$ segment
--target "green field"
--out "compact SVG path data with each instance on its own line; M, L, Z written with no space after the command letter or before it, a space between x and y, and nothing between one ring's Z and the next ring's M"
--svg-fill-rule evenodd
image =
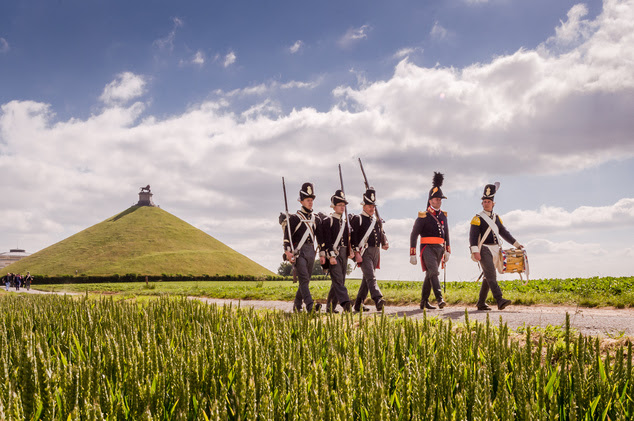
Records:
M470 323L455 325L451 322L428 317L420 320L382 316L288 314L211 306L191 300L164 297L142 304L109 298L93 299L52 296L0 296L0 420L128 419L203 420L299 419L314 420L376 420L397 419L474 420L631 419L634 415L634 391L631 342L622 341L603 348L598 339L574 335L567 327L558 338L528 329L521 336L502 325Z
M259 276L274 275L272 272L225 245L211 236L169 213L157 207L145 207L133 206L125 211L0 270L0 276L9 272L25 274L27 270L33 274L54 276L82 274L93 275L104 275L136 273L146 275L177 274L210 275L250 275Z
M511 299L516 304L531 305L540 304L563 305L576 305L588 307L610 307L625 308L634 307L634 277L606 277L602 278L583 278L532 280L526 285L521 281L500 281L505 297ZM144 282L92 284L71 284L38 286L34 284L34 288L48 291L58 291L100 293L115 293L128 296L163 295L203 296L215 298L226 298L248 300L271 300L292 301L298 286L289 280L281 281L238 282L205 282L201 281L183 282L150 282L148 287ZM401 305L416 304L420 302L422 282L400 281L379 281L379 285L389 305ZM448 282L445 298L449 304L476 304L480 283L470 282ZM313 298L321 302L325 302L330 286L330 281L312 281L310 285ZM353 299L361 282L357 279L348 279L346 285Z

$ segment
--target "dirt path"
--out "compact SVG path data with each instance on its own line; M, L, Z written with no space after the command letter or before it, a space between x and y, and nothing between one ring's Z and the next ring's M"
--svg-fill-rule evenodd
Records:
M428 317L435 316L460 322L464 322L465 310L467 310L471 321L485 322L488 315L492 323L498 324L500 318L513 329L524 326L561 326L565 324L566 313L570 314L571 326L582 334L616 338L623 336L634 337L634 309L590 308L563 306L509 306L503 311L498 311L494 306L492 312L477 311L473 306L456 305L446 307L441 310L432 310L427 313ZM246 306L258 309L275 309L287 312L292 312L292 302L276 301L237 300L194 297L188 297L192 299L198 299L205 302L221 305ZM419 319L423 317L423 311L416 306L387 306L384 313L396 316ZM34 289L28 290L22 288L17 293L38 294L51 294L51 292L39 291ZM377 313L372 306L367 306L372 309L367 313L368 317ZM62 295L76 295L79 293L53 292ZM14 288L10 288L10 292L16 292Z
M562 306L510 306L499 312L494 306L492 311L478 311L472 306L457 305L445 307L441 310L432 310L427 312L428 317L435 316L464 323L465 309L469 312L469 320L484 322L488 314L492 323L498 324L501 316L503 321L513 328L524 326L561 326L565 324L566 313L570 314L571 326L582 334L615 338L623 336L634 336L634 309L624 309L602 308L598 309ZM247 306L257 309L276 309L288 312L292 311L292 303L280 301L245 301L222 299L189 297L193 299L199 299L208 303L215 303L220 305ZM406 316L410 318L423 318L423 311L416 306L386 306L385 313L397 316ZM367 314L371 316L377 313L372 306Z

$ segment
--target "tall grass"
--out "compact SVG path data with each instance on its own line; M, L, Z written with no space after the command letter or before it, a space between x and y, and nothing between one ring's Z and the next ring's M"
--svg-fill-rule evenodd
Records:
M457 326L448 321L426 318L420 321L379 316L332 315L320 317L209 306L192 300L159 298L142 305L107 299L91 300L50 296L34 297L0 296L0 419L324 419L328 420L349 419L488 419L631 419L634 415L631 342L607 352L601 349L597 338L573 336L567 327L563 344L549 341L527 328L525 336L515 337L505 325L468 323Z

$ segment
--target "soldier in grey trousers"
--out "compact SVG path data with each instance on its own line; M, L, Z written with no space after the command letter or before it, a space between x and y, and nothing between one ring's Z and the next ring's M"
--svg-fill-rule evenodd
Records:
M380 247L370 246L365 251L363 255L363 259L360 265L363 276L357 295L354 306L355 311L359 311L363 303L369 292L372 299L375 303L377 310L381 310L383 306L383 296L376 279L375 270L378 264L380 253Z
M367 311L370 310L362 305L369 292L375 304L377 311L381 311L385 304L375 276L375 270L379 267L380 249L388 250L389 244L380 224L378 224L375 216L376 208L376 192L372 187L368 188L363 196L363 212L359 215L354 216L350 222L352 230L351 241L351 245L355 255L355 260L359 265L363 273L363 278L354 305L354 310L358 311L362 310Z
M347 273L347 263L349 240L349 229L345 212L348 203L342 190L337 190L331 198L331 206L335 212L321 222L321 231L324 242L324 247L328 258L329 270L332 282L330 290L328 295L326 308L328 312L337 313L335 309L338 303L343 307L344 311L351 312L351 306L348 291L345 285L345 280Z
M302 185L298 200L302 206L297 212L286 217L282 214L280 219L284 232L284 251L285 259L294 264L297 277L299 281L298 289L295 297L293 310L297 312L302 311L302 303L305 303L307 312L320 311L321 306L320 302L314 305L309 286L316 254L315 247L318 241L316 234L319 230L320 220L313 215L314 187L312 183L307 182Z
M494 298L497 303L503 303L504 301L502 292L496 279L496 269L493 261L493 257L489 248L483 246L480 252L481 256L480 264L482 268L484 279L479 294L477 305L479 309L486 310L486 301L489 291L490 290Z
M299 284L294 301L294 309L302 309L302 301L306 306L306 310L311 313L313 306L313 301L309 286L311 276L315 260L316 252L314 246L311 242L310 244L304 244L298 254L295 265Z

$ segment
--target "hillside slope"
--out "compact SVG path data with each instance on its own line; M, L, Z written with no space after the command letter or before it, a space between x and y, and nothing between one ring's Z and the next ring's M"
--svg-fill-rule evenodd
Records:
M158 207L134 206L125 211L2 269L0 275L8 272L25 273L28 269L32 274L61 275L85 274L90 275L103 275L135 273L145 275L177 274L208 275L273 275L272 272L234 250L202 231Z

